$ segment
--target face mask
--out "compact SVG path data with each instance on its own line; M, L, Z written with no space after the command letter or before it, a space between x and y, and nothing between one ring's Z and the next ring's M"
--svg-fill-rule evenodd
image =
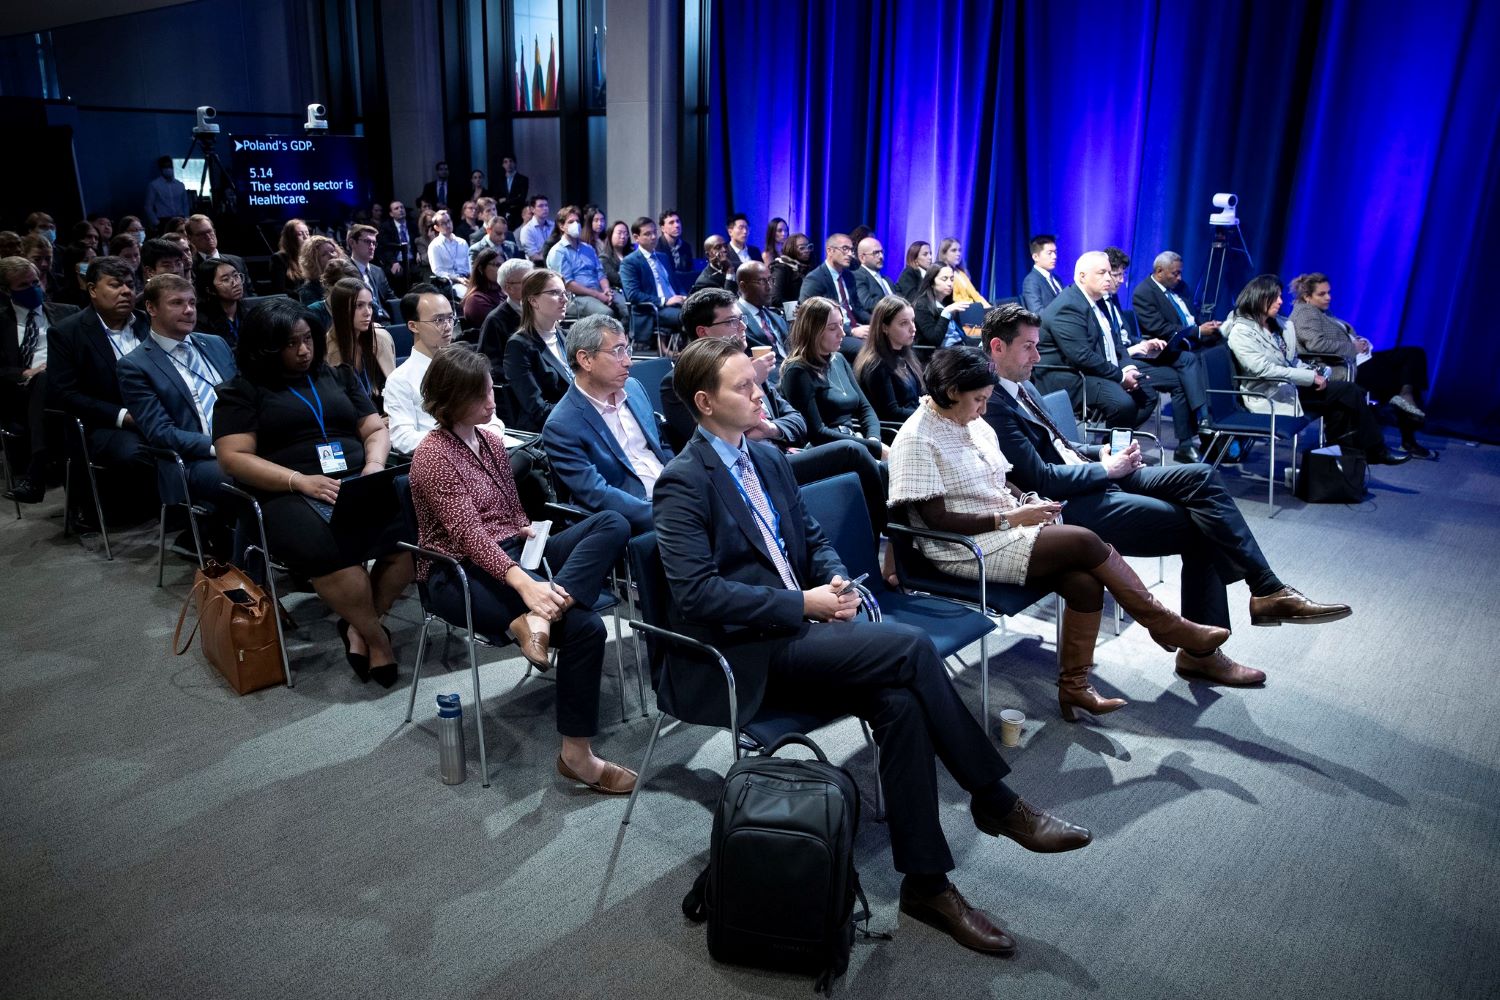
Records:
M144 230L134 232L134 235L138 244L143 245L146 239L146 234Z
M26 287L20 291L10 293L10 297L14 303L28 310L35 310L43 304L44 298L44 293L40 285Z
M45 228L41 230L42 235L50 242L55 243L56 237L56 230L51 228Z
M581 230L579 223L573 222L568 224L565 231L567 236L576 240L579 237Z

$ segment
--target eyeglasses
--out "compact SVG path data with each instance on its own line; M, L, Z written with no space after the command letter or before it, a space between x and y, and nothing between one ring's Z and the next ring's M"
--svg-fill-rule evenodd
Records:
M592 352L595 354L607 354L617 360L624 360L630 356L630 349L628 344L622 343L612 348L606 349L602 348Z
M441 314L419 322L427 323L441 329L452 329L455 323L455 315L450 311L449 313Z
M243 279L242 275L237 271L233 271L216 279L217 281L226 282L233 284L238 284L242 283Z
M852 245L840 245L836 246L829 246L827 249L834 252L847 253L853 252L854 248Z
M746 328L747 324L743 317L739 315L735 316L705 325L710 328L726 325L742 330Z
M544 296L548 296L560 301L572 301L573 295L565 290L561 289L547 289L537 294Z

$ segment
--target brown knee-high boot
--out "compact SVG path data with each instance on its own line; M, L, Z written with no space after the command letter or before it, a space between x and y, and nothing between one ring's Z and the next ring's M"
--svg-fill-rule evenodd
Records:
M1059 708L1063 719L1069 722L1076 721L1074 708L1081 708L1094 715L1106 714L1126 706L1128 701L1117 698L1102 698L1089 682L1089 674L1094 665L1094 655L1102 611L1083 613L1065 607L1063 612L1061 644L1059 650Z
M1159 602L1115 549L1111 545L1108 557L1104 562L1090 570L1129 615L1145 627L1156 642L1169 652L1175 652L1179 647L1201 656L1221 646L1229 638L1230 632L1223 627L1207 626L1188 621Z

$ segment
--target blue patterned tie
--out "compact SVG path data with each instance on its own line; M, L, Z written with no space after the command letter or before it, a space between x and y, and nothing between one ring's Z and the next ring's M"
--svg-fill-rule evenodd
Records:
M735 464L740 473L742 486L764 541L786 589L800 590L787 559L771 527L774 515L749 456L742 453Z
M211 433L212 415L217 396L213 380L199 356L187 343L183 341L172 351L180 364L193 374L186 380L193 395L198 410L205 434Z

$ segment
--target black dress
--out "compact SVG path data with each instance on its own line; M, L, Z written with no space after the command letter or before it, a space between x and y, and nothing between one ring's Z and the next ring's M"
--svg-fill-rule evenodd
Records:
M918 407L922 390L920 383L908 367L897 367L883 361L866 368L860 373L859 382L861 388L881 421L903 423Z
M895 287L896 293L909 301L911 301L921 283L923 273L920 268L913 266L907 266L901 274Z
M199 307L196 329L201 332L211 333L224 339L232 348L236 345L242 310L237 308L235 317L231 319L226 315L220 303L215 299L210 299Z
M856 381L848 361L836 351L829 359L827 367L821 370L802 360L788 362L783 365L779 387L782 394L804 417L807 423L809 444L814 445L850 439L863 443L877 460L881 458L882 446L878 416Z
M329 474L336 479L359 474L366 460L358 424L376 410L349 367L331 368L325 364L311 374L274 385L257 385L241 374L218 386L213 416L214 438L253 432L258 456L305 475L324 475L316 448L326 441L342 446L347 471ZM384 539L373 539L363 552L342 551L330 528L302 494L283 490L252 490L261 500L268 543L274 558L285 563L296 576L316 577L362 563L376 549L390 550ZM319 404L322 408L322 429L314 412Z
M786 301L798 302L802 281L808 270L794 260L783 256L776 259L770 267L771 289L771 302L780 308Z

